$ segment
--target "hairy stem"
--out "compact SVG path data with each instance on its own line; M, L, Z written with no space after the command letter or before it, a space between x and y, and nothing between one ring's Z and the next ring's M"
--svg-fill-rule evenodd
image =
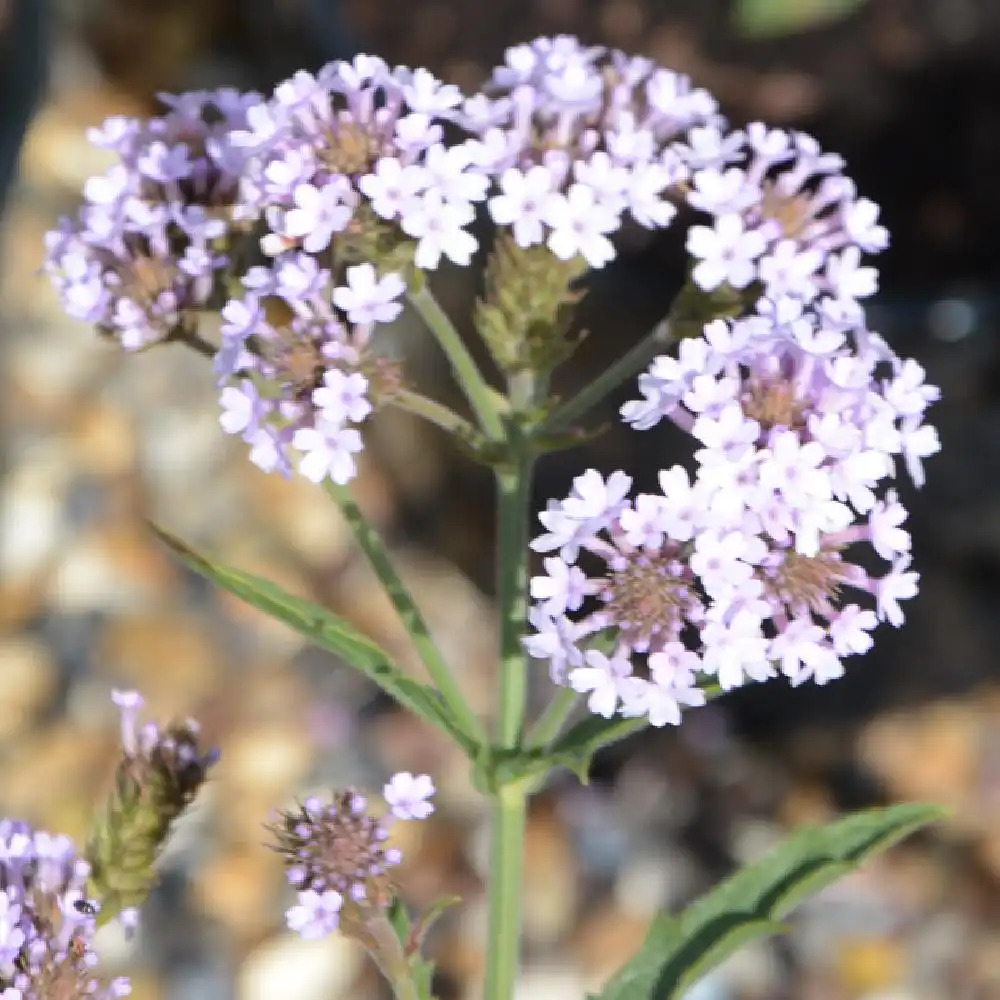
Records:
M442 429L474 451L481 450L487 439L467 420L443 404L412 390L402 388L394 391L386 401L387 405L420 418Z
M337 485L327 480L323 486L337 504L406 629L423 663L443 700L447 705L458 723L473 744L482 744L486 738L484 727L472 711L412 596L399 575L380 535L364 516L347 487Z
M546 707L529 731L525 743L526 749L544 749L557 739L570 716L581 700L581 696L569 687L559 687Z
M644 368L673 342L672 324L667 318L659 323L638 343L591 382L575 396L554 411L541 428L540 433L546 434L563 429L585 415L615 389Z
M521 747L528 679L528 658L522 642L526 630L529 542L529 511L534 457L521 427L520 416L534 406L538 386L529 373L521 373L511 378L508 389L511 412L504 426L510 461L497 470L498 505L497 586L501 624L499 713L497 739L501 748L514 749ZM489 937L486 1000L512 1000L519 964L524 845L528 789L524 783L503 785L494 793L489 901Z
M409 300L433 334L450 363L454 376L469 402L483 431L493 440L502 440L504 430L497 404L497 395L484 379L477 365L458 332L431 292L425 280L419 289L408 293Z
M488 959L485 1000L512 1000L519 967L519 955L524 851L527 797L525 788L518 783L501 787L494 798L491 839Z

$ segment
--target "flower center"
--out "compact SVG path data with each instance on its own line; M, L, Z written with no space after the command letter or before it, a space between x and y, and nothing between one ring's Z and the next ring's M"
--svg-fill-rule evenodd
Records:
M770 560L762 566L761 573L766 595L781 602L794 614L801 614L807 611L826 616L831 612L833 603L838 599L840 588L849 578L843 563L840 551L836 549L821 551L817 556L806 556L789 548L772 552Z
M354 122L342 121L328 133L329 146L322 151L323 162L334 173L355 175L366 171L378 155L379 145L375 138L363 127Z
M753 375L749 379L741 399L743 412L747 417L756 421L766 430L779 426L798 430L806 427L805 404L797 396L791 383L782 379L768 379Z
M761 206L761 213L764 219L771 219L779 223L785 236L792 239L800 237L813 216L809 197L803 193L790 196L782 193L773 182L765 181L763 185L764 194Z
M692 588L692 575L677 557L675 549L654 553L635 553L629 556L623 567L611 571L601 596L605 603L605 612L611 623L620 629L624 638L635 648L641 651L652 644L670 641L677 637L699 602Z

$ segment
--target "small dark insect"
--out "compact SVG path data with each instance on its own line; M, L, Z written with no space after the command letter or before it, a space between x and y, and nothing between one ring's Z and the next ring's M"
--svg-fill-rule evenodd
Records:
M79 912L88 916L96 916L99 910L98 905L93 901L82 898L77 900L73 904L74 908Z

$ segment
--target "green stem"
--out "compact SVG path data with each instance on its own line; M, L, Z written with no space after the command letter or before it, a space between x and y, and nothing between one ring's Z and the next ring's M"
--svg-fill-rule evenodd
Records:
M506 749L519 746L525 710L527 683L527 657L522 641L526 632L529 540L528 510L530 495L533 458L519 439L519 432L516 428L511 430L513 448L517 453L513 468L503 467L497 471L498 494L498 599L501 622L501 682L498 736L500 745Z
M500 619L500 677L498 743L504 749L520 749L527 693L528 659L523 644L527 618L530 496L534 457L519 418L534 405L539 386L529 373L520 373L510 379L508 390L511 413L503 426L510 462L497 469L498 505L497 584ZM489 939L485 1000L512 1000L519 967L520 933L525 831L528 789L523 781L502 786L494 792L489 895Z
M365 946L369 954L391 986L396 1000L420 1000L420 996L401 944L388 920L382 915L368 921L364 927L365 936L359 938Z
M337 504L406 629L423 663L442 698L472 743L481 744L487 739L484 727L472 711L407 587L399 576L381 537L365 517L345 486L339 486L328 480L324 484L327 492Z
M540 433L547 434L563 429L588 412L621 384L644 368L673 342L672 325L667 318L659 323L637 344L553 413L540 429Z
M408 293L409 300L433 334L448 359L455 377L467 398L483 431L493 440L503 440L504 429L497 404L497 395L484 379L476 363L457 330L432 293L425 279L419 289Z
M481 450L486 441L485 437L467 420L446 406L412 390L401 388L393 392L386 400L387 405L416 416L442 429L475 451Z
M568 687L559 687L547 706L529 731L525 744L527 749L540 749L548 747L560 734L566 722L580 701L580 695Z
M519 953L527 793L520 784L502 786L493 801L488 954L485 1000L512 1000L519 967Z

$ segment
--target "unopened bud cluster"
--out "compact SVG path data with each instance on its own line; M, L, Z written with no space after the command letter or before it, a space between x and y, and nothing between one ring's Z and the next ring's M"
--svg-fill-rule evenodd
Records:
M198 724L191 719L162 728L150 721L138 726L138 714L144 702L136 692L115 692L112 696L122 713L122 733L123 753L117 765L113 787L103 812L96 818L85 852L91 867L90 888L108 915L115 915L123 909L141 905L157 881L156 862L177 819L186 810L205 781L209 767L217 760L217 752L201 749Z

